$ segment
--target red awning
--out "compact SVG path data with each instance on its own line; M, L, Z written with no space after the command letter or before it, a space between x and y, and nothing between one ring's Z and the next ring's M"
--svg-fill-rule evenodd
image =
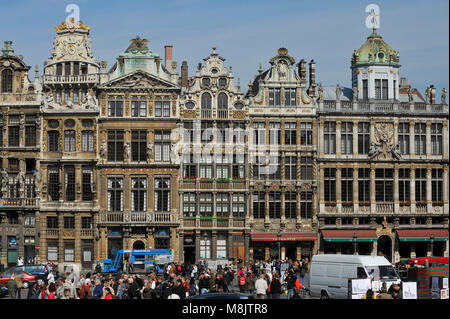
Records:
M446 229L409 229L407 230L397 230L397 233L401 241L402 240L411 240L416 239L420 241L429 241L431 236L433 235L434 236L434 240L448 240L449 236L449 231Z
M354 234L356 234L356 241L373 241L377 239L377 236L375 230L323 230L322 235L325 241L353 241Z
M310 241L317 240L317 237L315 233L283 233L280 241ZM278 241L276 233L264 233L260 234L251 234L251 240L254 241Z

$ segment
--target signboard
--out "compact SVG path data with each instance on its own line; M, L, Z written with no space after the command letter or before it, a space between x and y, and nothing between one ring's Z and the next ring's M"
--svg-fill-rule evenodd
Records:
M417 299L417 282L404 282L402 283L403 299Z
M371 281L371 279L352 279L351 282L351 286L352 290L351 291L352 295L359 294L364 294L364 296L367 292L367 290L372 288Z
M379 281L372 281L372 290L373 292L377 292L380 291L381 287L381 282Z
M17 247L17 242L15 237L10 237L8 243L8 248L12 249L16 249Z
M446 289L441 289L441 299L449 299L449 290L448 288Z
M444 277L443 279L442 277L442 287L443 289L447 289L449 288L448 285L448 278Z

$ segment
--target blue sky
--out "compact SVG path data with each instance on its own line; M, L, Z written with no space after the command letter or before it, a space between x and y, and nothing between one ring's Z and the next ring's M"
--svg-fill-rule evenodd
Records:
M350 60L353 50L359 48L371 32L365 25L366 14L365 9L368 4L375 3L380 7L380 28L378 32L393 48L399 50L401 63L400 76L408 78L413 87L417 87L422 94L428 85L434 84L440 94L442 87L449 88L449 0L366 1L348 0L332 1L274 0L229 0L225 1L209 0L113 0L105 1L83 0L21 0L9 1L1 0L0 13L0 41L12 40L16 54L22 54L26 63L32 66L38 64L41 70L44 62L50 55L54 33L53 28L61 23L69 15L65 11L66 5L73 3L80 7L80 19L90 27L94 54L100 60L107 60L110 67L120 53L126 49L131 39L138 35L149 40L149 48L164 57L164 45L174 45L174 57L180 67L183 60L188 61L190 77L194 74L197 64L210 54L212 46L217 46L218 53L226 59L226 65L232 65L235 78L241 78L241 88L246 92L248 82L255 77L260 62L265 70L269 67L269 59L276 55L278 47L286 47L297 62L303 58L308 61L314 59L316 63L316 79L326 85L351 86Z

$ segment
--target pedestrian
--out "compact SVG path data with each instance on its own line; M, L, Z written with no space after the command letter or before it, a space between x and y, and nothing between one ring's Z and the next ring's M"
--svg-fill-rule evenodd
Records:
M390 287L388 291L388 293L390 293L392 297L392 299L401 299L401 290L400 285L396 284L398 283L393 283Z
M261 274L258 280L256 280L255 284L256 294L258 299L266 299L267 289L268 291L268 285L265 279L263 274Z
M377 298L372 289L368 289L365 296L364 295L363 299L377 299Z
M393 299L392 295L387 292L387 287L386 282L383 282L381 287L380 292L377 296L377 299Z
M253 295L255 290L255 278L253 273L248 272L245 281L245 289L249 294Z
M17 266L19 267L24 266L24 261L23 257L19 257L17 262Z
M39 299L40 290L37 282L34 282L32 286L29 290L28 293L27 299Z
M21 293L23 286L22 281L23 277L21 273L19 272L15 272L14 277L14 281L16 282L17 286L17 299L21 299Z
M47 284L54 283L55 283L55 277L53 271L50 271L47 277Z
M287 294L286 299L291 299L294 293L295 283L297 278L296 277L294 274L294 273L293 269L289 269L288 274L286 278L286 282Z
M209 292L209 278L208 274L206 274L202 272L200 275L198 286L199 286L200 294L204 294Z
M274 274L271 282L269 288L271 299L280 299L281 289L281 285L278 274Z
M215 282L216 282L217 291L220 292L226 292L228 291L226 282L225 281L222 274L220 273L218 274L217 274Z
M8 292L10 296L11 299L17 299L17 293L18 289L17 282L12 278L7 282L6 287L8 288Z
M96 299L101 299L103 295L103 287L100 280L96 280L94 289L93 294L93 298Z
M108 287L105 289L106 293L104 300L105 299L113 299L113 295L111 291L111 289L112 288Z
M102 270L101 266L99 262L97 262L97 265L96 265L94 274L100 274Z
M237 275L239 282L239 288L241 293L244 293L245 291L245 287L246 281L245 272L241 266L240 268Z
M57 299L56 296L56 287L55 283L50 283L47 289L47 298L45 299Z

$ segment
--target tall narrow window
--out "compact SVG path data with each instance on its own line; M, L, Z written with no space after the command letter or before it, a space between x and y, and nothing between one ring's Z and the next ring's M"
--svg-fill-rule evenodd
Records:
M334 168L325 168L324 171L324 198L325 202L336 202L336 169Z
M199 206L200 210L200 216L203 217L211 217L213 213L213 194L211 193L201 193L199 202L200 202Z
M219 179L228 179L230 174L229 173L230 166L228 162L228 157L225 155L227 154L220 154L220 155L216 157L216 178Z
M341 125L341 153L344 154L352 154L353 152L353 123L351 122L342 122Z
M244 218L246 209L245 210L246 205L245 194L243 193L234 193L232 196L232 205L233 217L236 218Z
M108 99L108 116L111 117L122 117L123 115L123 97L121 96L109 96Z
M280 145L281 137L281 123L273 123L273 122L269 124L269 139L270 145Z
M131 116L134 117L145 117L147 113L147 104L146 97L144 96L132 96L131 107ZM157 105L155 101L155 116L157 112Z
M277 107L281 106L281 89L277 88L275 90L275 106Z
M288 107L294 107L297 105L296 100L296 89L294 88L290 89L286 88L285 91L285 106Z
M75 132L74 130L65 130L64 133L64 151L67 152L74 152L76 151Z
M375 99L381 99L381 80L379 79L375 79Z
M51 130L52 131L48 131L48 151L51 152L55 152L59 151L60 144L60 140L59 133L60 132Z
M281 156L269 156L269 180L281 180Z
M219 110L224 110L228 108L228 96L224 93L219 93L219 94L217 98L217 106Z
M296 145L297 143L296 138L297 134L296 123L285 123L285 145Z
M376 201L382 203L389 203L393 202L393 183L394 185L393 176L393 169L385 169L381 168L375 170L375 191Z
M6 69L2 71L2 93L11 93L12 91L12 82L13 74L11 70L10 69Z
M145 130L132 130L131 133L131 151L132 161L139 162L146 162L147 158L147 152L146 154L147 144L147 131Z
M265 197L265 192L254 192L253 195L253 217L256 219L264 219L265 217L266 204Z
M269 218L273 219L277 219L281 218L281 192L269 192Z
M233 179L244 179L245 177L245 158L244 154L233 154L232 176Z
M370 143L370 123L368 122L361 122L359 123L358 124L358 153L361 154L368 154L369 150Z
M301 169L300 179L303 181L311 181L313 178L313 158L311 157L301 157L300 163Z
M200 163L199 167L200 177L202 179L209 179L213 178L212 169L213 168L212 163L212 158L208 156L202 156L200 159Z
M312 135L313 137L312 123L308 123L301 123L300 130L301 141L301 145L312 145Z
M264 180L265 178L267 168L266 163L266 156L256 156L254 157L253 168L253 179L256 180Z
M169 212L171 208L170 207L170 179L168 178L155 178L155 211L158 212Z
M415 135L415 151L416 155L425 155L426 153L426 124L424 123L416 123L414 127Z
M216 215L219 217L228 217L229 215L229 194L225 193L217 193L216 198Z
M259 122L255 122L253 125L254 130L253 131L253 139L254 145L265 145L266 138L265 135L265 123Z
M301 218L304 219L311 219L313 214L313 209L312 192L301 192L300 195L300 206Z
M131 181L132 186L131 193L132 196L131 201L131 211L136 212L144 212L147 210L146 207L146 203L147 199L146 194L147 194L146 189L147 189L146 178L138 177L140 178L132 178Z
M59 175L59 171L58 167L49 167L48 170L48 196L50 201L58 201L59 199L59 190L60 186Z
M410 169L406 168L400 168L399 171L399 200L401 204L409 205L410 197Z
M211 110L211 95L208 93L203 93L201 99L201 109L204 110Z
M382 80L382 98L383 100L387 100L389 99L388 90L388 80Z
M366 206L370 204L370 168L359 168L358 171L358 196L359 204L363 206Z
M296 219L297 217L297 193L295 192L286 192L285 195L285 215L286 219Z
M401 154L408 155L410 154L409 139L410 138L409 131L409 123L399 123L398 128L398 139L399 147Z
M192 122L184 122L183 127L184 125L184 142L187 143L192 143L195 141L194 138L194 123Z
M432 124L431 125L431 145L432 155L442 155L442 124L438 123L434 123Z
M194 193L184 193L183 196L183 208L184 216L187 217L195 217L197 208L196 210L197 205L196 198L196 194Z
M341 171L341 198L342 202L353 202L353 168L342 168Z
M36 133L36 122L37 118L36 115L26 115L25 120L25 146L36 146L36 142L37 138Z
M296 180L297 178L297 157L293 156L286 156L285 159L285 179L288 180Z
M432 181L431 185L432 189L432 200L433 204L443 204L443 169L432 169Z
M67 166L63 169L65 169L65 197L66 201L75 201L75 170L74 166Z
M93 199L93 169L90 167L83 167L82 170L82 200L85 201L92 201Z
M270 88L268 89L269 93L269 106L273 106L275 102L274 101L274 89L272 88Z
M19 146L20 126L20 115L10 115L8 119L8 145L14 147Z
M368 81L369 80L365 79L363 81L362 79L363 90L363 94L362 96L363 100L368 100Z
M82 141L81 145L82 149L82 152L93 152L94 150L94 133L93 131L89 131L85 130L81 132Z
M336 123L334 122L325 122L324 125L324 148L325 154L335 154L336 152Z
M122 212L123 210L123 178L117 177L111 177L113 178L108 178L108 199L107 197L108 205L108 211L111 212Z
M108 161L123 161L124 157L124 131L122 130L108 130Z
M421 204L425 204L427 199L426 179L427 169L421 168L415 170L415 200Z
M170 131L155 131L155 161L160 162L169 162L170 160Z

